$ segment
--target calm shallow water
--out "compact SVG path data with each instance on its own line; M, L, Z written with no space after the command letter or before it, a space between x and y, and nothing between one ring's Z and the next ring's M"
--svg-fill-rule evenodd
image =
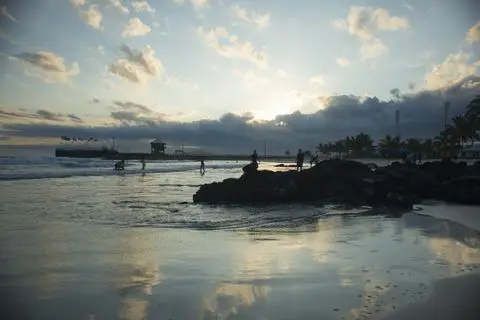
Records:
M0 291L3 309L15 310L17 318L42 319L356 319L372 319L428 298L436 281L451 276L480 272L480 232L455 223L430 217L440 211L443 219L458 213L471 217L470 208L431 203L399 218L361 215L365 208L349 209L334 206L316 207L298 205L261 207L207 206L191 204L191 197L200 184L241 174L239 169L214 169L202 177L195 171L138 175L83 177L10 181L0 182L2 201L0 209Z

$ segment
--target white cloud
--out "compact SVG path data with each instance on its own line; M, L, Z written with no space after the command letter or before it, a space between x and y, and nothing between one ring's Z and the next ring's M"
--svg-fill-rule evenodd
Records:
M468 30L465 41L468 43L472 44L476 42L480 42L480 20L479 22Z
M349 59L348 61L348 59L344 57L340 57L335 60L338 65L342 67L346 67L350 65L351 63Z
M125 27L122 33L122 37L127 37L144 36L149 33L151 32L151 28L147 25L142 22L139 18L131 18Z
M332 27L339 30L346 30L347 28L347 24L345 20L338 19L331 22Z
M358 38L362 41L360 51L361 59L365 61L382 55L388 52L388 49L384 43L378 38L374 36L378 30L393 31L409 28L409 22L406 18L390 15L387 9L368 7L352 6L349 10L346 20L333 20L332 25L335 29L347 30L349 34Z
M199 86L197 83L187 80L172 76L166 76L165 80L165 84L173 88L186 89L197 91L199 90Z
M386 46L380 39L376 38L372 38L364 41L363 42L360 48L360 50L361 60L364 61L374 59L383 55L389 52L388 48Z
M78 12L80 16L87 24L93 28L97 29L101 29L101 22L103 18L102 14L101 13L98 8L98 5L90 5L89 9L87 10L82 10Z
M249 70L243 71L238 69L234 69L233 71L233 75L241 79L242 79L243 83L248 86L259 85L267 84L269 81L269 79L261 76L254 70Z
M108 3L122 13L127 14L131 11L123 4L121 0L108 0Z
M205 7L210 5L210 0L190 0L191 4L198 8Z
M324 84L325 82L324 77L321 75L317 75L312 77L309 79L310 84L314 86L320 86Z
M146 82L146 76L156 76L162 74L164 69L160 60L155 55L155 51L150 46L146 46L143 50L136 50L131 48L124 44L120 48L126 57L117 58L113 64L109 66L109 72L122 78L134 83L145 84Z
M231 6L232 13L233 12L236 16L237 18L245 22L251 23L253 24L260 29L262 29L266 27L270 24L270 15L269 13L265 14L260 14L252 10L248 13L247 9L241 7L237 4L235 4Z
M135 0L137 1L132 1L132 7L138 12L149 12L154 13L155 11L146 0Z
M19 61L23 67L25 72L27 75L39 78L47 83L67 83L70 77L73 77L79 74L79 67L77 63L73 62L70 67L66 66L63 58L52 52L44 51L38 51L40 52L32 53L24 52L10 57L11 59Z
M283 69L278 69L277 71L277 75L281 78L285 78L287 76L287 72Z
M0 15L4 16L4 17L9 19L15 22L18 22L18 20L11 15L7 10L7 7L5 6L0 6Z
M402 5L405 7L405 8L411 11L415 11L415 8L410 4L406 2Z
M207 44L211 47L220 55L227 58L234 59L245 60L255 64L261 68L268 68L268 58L266 52L256 49L250 42L246 41L245 42L238 40L237 36L230 35L226 29L221 27L210 29L206 29L199 27L196 32L207 42Z
M75 7L80 7L86 5L87 1L88 0L70 0L71 5Z
M408 19L395 16L391 16L387 9L380 8L351 6L346 20L342 22L338 21L334 22L337 26L344 25L347 27L349 33L360 38L365 39L372 38L376 30L387 30L394 31L409 28L409 24Z
M470 63L469 62L471 55L463 52L448 55L443 62L434 66L431 72L428 73L425 77L425 85L426 89L435 90L451 86L469 76L475 75L480 67L480 60Z

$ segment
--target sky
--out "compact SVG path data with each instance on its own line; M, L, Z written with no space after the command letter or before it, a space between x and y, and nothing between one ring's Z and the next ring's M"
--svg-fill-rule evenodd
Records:
M296 148L313 149L316 145L361 132L377 137L395 133L395 110L400 110L401 136L423 138L435 136L443 125L443 102L449 100L451 116L462 112L470 99L480 92L480 4L473 0L367 0L361 1L331 0L249 0L239 1L217 0L0 0L0 145L12 147L53 146L60 142L59 136L77 136L107 139L114 136L127 150L146 150L150 139L159 138L165 140L171 149L180 146L215 152L248 152L267 143L270 151L277 153Z

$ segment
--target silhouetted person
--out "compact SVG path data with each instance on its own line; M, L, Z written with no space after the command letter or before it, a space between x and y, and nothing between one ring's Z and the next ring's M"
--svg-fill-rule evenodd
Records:
M296 161L297 171L302 171L303 167L304 157L304 152L303 154L302 149L299 149L296 157Z
M420 152L418 155L418 164L422 164L422 155Z
M200 165L200 174L203 175L205 174L205 164L203 159L202 158Z
M258 165L258 155L256 150L254 150L252 155L251 156L251 162L257 165Z
M145 163L145 159L146 158L142 157L141 162L142 166L142 170L145 170L146 162Z

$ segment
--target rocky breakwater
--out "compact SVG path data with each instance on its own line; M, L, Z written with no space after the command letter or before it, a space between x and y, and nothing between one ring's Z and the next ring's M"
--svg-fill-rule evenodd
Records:
M435 199L458 203L480 205L480 162L469 166L465 163L457 163L449 161L428 162L418 166L402 164L397 162L386 167L374 168L359 162L346 160L325 160L313 167L299 172L294 171L278 172L259 170L254 166L248 165L244 167L244 174L238 179L232 178L219 182L202 185L193 197L193 202L214 204L229 203L239 204L300 202L307 203L337 203L357 206L364 205L407 209L424 199Z

